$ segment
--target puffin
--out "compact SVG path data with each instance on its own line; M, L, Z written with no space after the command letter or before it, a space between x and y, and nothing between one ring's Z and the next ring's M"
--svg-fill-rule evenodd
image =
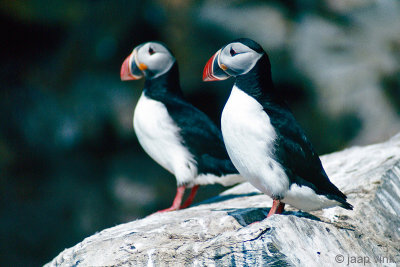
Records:
M224 142L230 158L240 174L259 190L273 199L273 203L267 217L282 213L286 204L307 212L338 206L350 210L354 207L346 201L346 196L330 181L322 165L318 155L280 93L274 86L271 74L271 66L268 55L259 44L249 38L240 38L225 45L212 56L206 64L203 73L203 81L214 81L227 79L231 76L235 77L235 82L221 115L221 128Z
M228 186L245 181L239 174L229 158L222 137L221 131L211 120L207 115L185 100L180 85L177 61L169 49L162 42L147 42L135 47L130 55L124 60L120 70L120 77L122 81L137 80L145 77L144 88L134 111L133 122L134 130L140 144L146 153L156 162L176 177L177 185L177 191L171 207L157 212L164 212L178 210L190 206L200 185L217 183ZM182 200L186 188L191 188L191 193L182 205Z

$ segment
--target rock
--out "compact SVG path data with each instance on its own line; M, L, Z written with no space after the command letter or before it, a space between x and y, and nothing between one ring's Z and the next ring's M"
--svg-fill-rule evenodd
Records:
M294 63L314 84L318 94L318 104L320 108L332 116L338 116L344 113L355 113L362 123L362 130L351 143L355 144L368 144L372 142L385 140L400 130L400 121L396 109L393 109L389 99L385 94L384 82L385 78L398 73L400 67L398 58L393 55L398 54L398 48L394 49L395 45L400 41L400 18L397 14L400 10L400 2L390 1L383 1L378 4L366 7L364 9L351 12L349 25L344 26L317 15L305 15L297 26L292 37L291 50ZM384 27L390 22L393 27Z
M62 252L46 266L218 266L258 266L270 264L276 266L334 266L339 263L375 266L395 266L400 260L400 133L387 142L363 147L355 147L321 157L323 164L332 181L348 196L348 200L354 207L353 211L335 208L309 213L300 212L290 208L282 215L275 215L265 220L271 201L267 196L262 195L248 183L242 184L228 190L216 197L188 209L162 214L154 214L144 218L104 230L87 238L77 245Z

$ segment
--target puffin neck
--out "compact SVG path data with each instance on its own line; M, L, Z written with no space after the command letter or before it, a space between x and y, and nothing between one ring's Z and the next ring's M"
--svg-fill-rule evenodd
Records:
M275 95L275 92L272 80L271 73L271 67L270 62L267 55L265 53L258 61L254 67L247 73L236 77L235 85L240 89L257 100L258 102L262 103L264 102L273 95Z
M160 76L156 78L145 79L144 91L145 95L154 99L160 99L166 95L171 94L179 97L183 97L179 81L179 72L177 63L175 62L171 68L167 72Z

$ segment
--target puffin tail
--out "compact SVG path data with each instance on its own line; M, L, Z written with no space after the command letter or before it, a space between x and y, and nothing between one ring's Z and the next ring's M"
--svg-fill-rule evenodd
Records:
M205 174L201 174L195 179L194 183L199 185L216 184L216 183L220 184L224 186L231 186L239 183L246 182L246 178L245 180L241 175L237 174L230 174L218 176L217 175L209 174L203 175Z
M347 196L344 194L332 184L336 190L335 194L327 194L326 196L329 198L338 202L338 206L339 206L345 209L349 210L353 210L353 206L349 203L347 201Z
M340 202L340 206L345 209L349 210L353 210L353 206L345 200L344 200Z
M334 195L332 196L331 194L332 199L333 199L339 202L339 206L345 209L349 210L353 210L353 206L349 203L347 201L347 196L342 193L342 192L338 190L339 194Z
M218 183L224 186L229 186L248 181L240 175L229 158L225 158L221 159L213 157L207 154L204 154L199 162L201 167L200 175L196 178L194 183L199 185L214 184Z
M328 178L329 184L329 190L331 193L329 194L331 199L333 199L339 202L339 206L345 209L349 210L353 210L353 206L349 203L347 201L347 196L342 192L332 183L331 183Z

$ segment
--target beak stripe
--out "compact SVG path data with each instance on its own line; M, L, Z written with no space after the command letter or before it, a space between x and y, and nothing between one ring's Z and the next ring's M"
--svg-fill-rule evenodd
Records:
M203 72L203 81L211 81L224 80L230 77L230 75L225 72L220 66L219 62L219 58L221 51L221 49L215 53L207 62Z
M142 78L143 76L137 67L132 70L132 61L135 57L136 53L136 49L134 49L134 50L124 61L121 67L120 76L122 81L135 80ZM135 66L136 67L136 63Z
M143 64L145 63L140 63L138 66L138 68L142 71L147 69L147 65Z

